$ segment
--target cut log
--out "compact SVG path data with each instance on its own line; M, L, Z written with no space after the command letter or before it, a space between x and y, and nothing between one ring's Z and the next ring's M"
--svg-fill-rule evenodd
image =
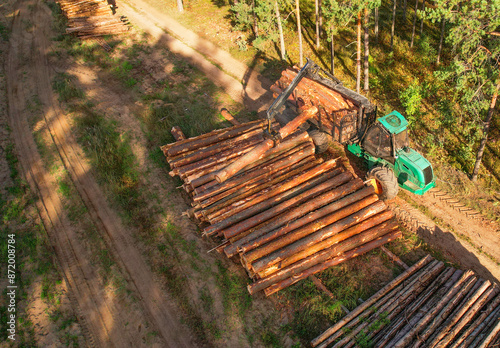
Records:
M366 187L360 190L363 183L359 180L352 180L335 190L326 193L309 201L298 207L280 216L272 225L270 224L260 229L255 230L248 236L239 240L224 250L227 256L233 256L237 252L246 253L263 245L289 232L318 219L331 212L339 209L363 198L373 193L374 191L372 186ZM359 191L349 196L353 202L340 199L338 199L350 194L359 189ZM246 256L250 260L254 260L264 255L259 255L254 258ZM324 204L326 209L321 209L321 211L313 212L314 211L322 207ZM331 207L334 200L338 206ZM310 212L306 217L301 217ZM327 211L326 206L331 210Z
M311 345L315 347L327 339L339 330L347 323L348 323L364 311L369 308L382 298L397 286L404 282L404 281L430 263L433 259L429 254L423 258L382 288L375 294L347 315L334 325L325 331L320 335L311 341Z
M246 166L251 163L262 158L268 150L272 148L275 144L273 140L267 139L258 146L257 146L250 152L237 161L229 165L229 166L215 174L215 179L219 182L223 182L234 175ZM280 137L283 139L292 133L302 124L315 115L319 110L315 107L311 107L303 112L293 120L291 121L278 131Z
M326 190L330 190L347 182L353 177L349 172L344 172L335 177L334 178L312 188L292 198L282 202L277 205L258 214L229 228L224 229L222 232L226 239L230 238L271 218L272 217L307 200L316 195L320 194Z
M379 246L401 237L401 231L394 231L387 234L382 237L364 245L347 252L340 256L335 257L323 263L317 265L305 270L301 273L272 285L264 290L266 296L269 296L309 276L345 261L352 258L365 253Z
M269 248L276 251L252 263L252 268L256 273L278 263L284 259L298 252L307 248L316 243L326 239L341 231L350 227L380 212L386 208L385 204L379 200L376 195L365 197L364 199L322 219L300 229L289 233L286 239L286 246L283 245L284 241L280 239L267 245L272 244Z

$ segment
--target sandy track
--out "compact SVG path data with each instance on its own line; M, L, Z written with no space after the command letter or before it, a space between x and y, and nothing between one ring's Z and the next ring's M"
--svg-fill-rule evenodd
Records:
M89 262L89 258L67 218L62 211L63 204L56 193L57 189L50 179L50 175L43 166L31 133L24 110L26 105L21 83L23 74L19 68L20 62L19 57L31 49L31 41L23 35L23 21L29 20L28 6L29 2L21 4L18 15L14 17L13 22L9 53L7 61L7 90L9 102L9 115L13 136L21 165L26 179L34 192L38 192L40 199L36 203L54 249L61 272L71 289L71 298L78 318L82 324L84 335L89 346L127 346L129 342L126 336L113 330L115 322L111 310L111 306L102 295L97 282L97 276Z
M49 173L44 169L24 113L26 99L23 93L22 76L17 59L22 43L29 49L33 43L32 50L36 68L36 85L38 95L44 107L45 120L61 158L90 214L116 260L125 272L129 282L146 316L144 323L149 321L160 335L163 340L162 347L193 347L191 337L179 321L180 312L153 279L153 275L136 246L129 228L123 226L118 216L109 206L85 162L80 160L82 152L71 134L70 128L52 92L50 72L46 55L49 47L51 16L46 6L37 1L33 19L29 17L28 3L23 3L19 15L14 20L7 66L9 113L20 161L27 179L34 191L38 191L40 199L38 206L54 246L62 272L70 285L73 296L80 310L79 316L87 330L87 340L89 344L99 346L134 347L143 346L141 335L135 335L129 330L123 330L131 310L105 298L102 293L97 276L84 249L62 210L62 203L56 193L58 188L51 184ZM35 24L32 42L23 37L22 23L30 20Z

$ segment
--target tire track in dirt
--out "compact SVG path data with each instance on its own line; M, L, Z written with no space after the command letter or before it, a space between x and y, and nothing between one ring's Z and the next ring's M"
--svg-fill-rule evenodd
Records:
M446 258L460 265L465 268L472 269L482 277L496 282L500 281L500 270L495 262L485 255L477 251L473 246L457 237L454 233L443 228L433 222L432 220L419 210L413 207L401 198L397 197L389 203L390 208L394 211L399 222L407 228L420 236L429 243L443 252Z
M44 32L44 28L50 28L50 19L40 8L37 12L35 36L36 47L34 51L36 55L38 93L42 102L46 107L46 121L60 155L81 197L88 209L93 220L98 227L108 246L112 250L114 257L121 267L127 272L129 284L132 284L135 291L149 320L164 339L166 347L192 347L193 343L186 329L180 324L177 313L180 313L173 302L155 281L153 275L136 246L130 229L122 225L120 217L112 210L106 201L100 188L90 172L91 170L85 162L80 160L82 152L71 133L70 127L51 89L51 81L46 54L50 45L48 40L50 36Z
M113 324L108 305L96 285L98 278L89 262L88 256L63 211L63 205L56 193L57 188L53 185L39 155L26 118L23 112L26 105L26 99L22 90L20 64L21 51L31 45L31 41L23 36L23 22L29 20L28 7L32 3L24 2L20 7L13 19L9 52L7 60L7 91L9 102L9 117L12 129L12 133L19 159L26 179L34 192L38 192L40 199L36 202L39 213L45 226L55 252L60 269L71 290L70 297L78 318L82 325L84 335L89 346L125 346L129 343L123 335L110 335Z

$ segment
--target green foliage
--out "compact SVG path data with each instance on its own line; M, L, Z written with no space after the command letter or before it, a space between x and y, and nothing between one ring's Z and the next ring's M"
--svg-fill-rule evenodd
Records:
M405 109L406 114L410 127L413 127L416 121L422 112L422 108L421 107L422 101L426 96L427 87L425 83L423 84L418 81L419 80L414 80L409 87L405 89L400 91L399 96L401 103Z
M116 60L115 66L112 70L113 75L121 81L128 87L132 87L136 85L138 81L134 78L130 76L131 72L134 67L134 66L131 62L118 60L117 62Z
M238 2L231 6L231 17L233 24L234 29L242 31L246 31L251 29L253 21L252 10L251 5L244 2Z
M273 332L269 330L267 330L262 334L261 339L262 342L265 347L279 348L282 347L281 341L280 340L278 336Z
M9 39L9 31L7 27L2 23L0 21L0 37L1 37L3 41L7 42Z
M230 272L220 261L217 261L218 272L216 275L218 284L222 292L223 298L223 305L226 313L228 313L232 310L236 309L240 317L243 317L245 312L252 306L252 299L246 288L247 282L239 276Z
M73 78L69 75L65 73L58 73L54 78L52 84L54 90L58 93L59 97L59 101L64 102L68 102L77 99L82 99L84 96L84 92L80 89L76 87Z

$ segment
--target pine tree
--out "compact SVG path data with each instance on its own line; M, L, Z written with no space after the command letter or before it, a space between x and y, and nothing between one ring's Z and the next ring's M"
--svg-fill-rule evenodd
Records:
M396 14L397 4L397 0L393 0L393 7L392 18L391 35L391 39L390 46L391 52L393 49L394 38L395 26Z
M476 136L471 139L480 139L471 176L471 180L476 180L488 139L488 135L500 87L500 39L496 36L500 34L496 31L500 26L500 0L471 0L459 3L455 0L437 0L435 9L427 9L426 16L433 21L446 20L450 25L450 29L446 38L446 42L452 49L453 60L436 73L437 76L448 83L450 91L462 110L467 113L468 122L477 126Z
M298 33L299 47L299 63L301 67L304 65L303 60L303 56L302 37L302 31L300 13L300 4L299 0L295 0L296 8L297 29Z
M278 0L274 0L275 6L275 12L277 21L280 43L281 59L284 60L286 59L286 54L284 38L282 25L280 12L279 7Z

